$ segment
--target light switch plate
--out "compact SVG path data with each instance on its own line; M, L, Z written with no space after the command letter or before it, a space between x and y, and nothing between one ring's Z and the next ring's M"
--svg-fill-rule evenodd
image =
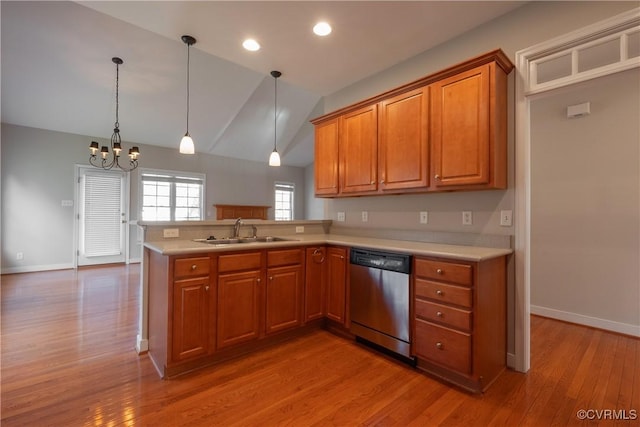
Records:
M368 222L368 212L366 211L362 211L362 222Z
M345 212L338 212L337 215L337 221L344 222L345 220Z
M163 237L166 238L175 238L179 237L179 229L175 228L176 229L163 229Z
M512 226L512 211L510 210L502 210L500 213L500 225L503 226Z
M421 211L419 215L419 222L422 224L428 224L428 212L426 211Z
M304 226L296 226L295 231L297 233L304 233Z

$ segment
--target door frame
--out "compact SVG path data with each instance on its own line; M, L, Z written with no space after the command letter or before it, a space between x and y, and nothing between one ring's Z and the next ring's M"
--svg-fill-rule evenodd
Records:
M79 252L80 223L79 219L80 209L79 203L81 199L80 190L80 179L81 171L94 169L95 167L84 164L76 164L74 170L74 183L75 187L74 196L74 219L73 242L73 268L78 269L78 250ZM125 264L130 264L130 174L124 171L124 187L123 192L124 202L123 206L125 215L124 216L125 225L124 238L124 260Z
M538 85L533 61L549 57L559 52L596 42L622 30L640 25L640 8L636 8L569 33L516 52L516 105L515 202L515 366L515 370L526 373L530 367L530 284L531 263L530 254L531 220L531 150L530 131L531 127L530 104L537 94L633 68L640 67L640 58L636 57L631 59L621 57L619 62Z

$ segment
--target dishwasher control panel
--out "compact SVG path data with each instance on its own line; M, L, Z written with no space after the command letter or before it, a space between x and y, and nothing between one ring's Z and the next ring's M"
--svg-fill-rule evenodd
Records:
M350 254L350 263L357 265L392 271L409 274L411 269L411 255L397 253L356 248L352 248Z

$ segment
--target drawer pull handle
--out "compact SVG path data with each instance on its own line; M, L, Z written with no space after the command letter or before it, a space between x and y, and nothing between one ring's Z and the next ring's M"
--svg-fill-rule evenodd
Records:
M197 265L195 264L194 263L191 267L191 270L195 270L197 269Z
M436 294L440 296L443 296L443 291L441 290L436 290Z
M443 313L439 311L436 313L437 318L438 317L442 317L443 315Z
M435 180L439 181L440 179L440 175L437 174L434 176Z
M443 274L443 270L439 268L436 270L436 273L440 275Z
M437 348L441 350L445 349L444 348L443 344L441 342L437 342L436 345Z

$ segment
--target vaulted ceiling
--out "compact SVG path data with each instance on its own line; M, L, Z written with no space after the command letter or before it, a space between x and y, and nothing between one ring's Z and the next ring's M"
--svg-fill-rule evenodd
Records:
M276 69L284 73L278 81L277 144L284 165L305 166L313 162L313 129L308 120L324 113L321 99L359 80L388 68L524 4L520 1L452 1L371 2L309 1L207 1L137 1L41 2L1 1L2 122L92 136L109 140L115 117L115 66L110 59L116 55L125 61L120 68L120 130L124 141L176 148L186 129L186 72L187 48L180 38L185 33L198 39L191 50L190 105L189 128L198 152L266 162L274 144L274 82L269 72ZM319 19L332 23L333 34L321 39L310 31ZM249 36L261 42L262 49L256 52L245 51L240 44Z

